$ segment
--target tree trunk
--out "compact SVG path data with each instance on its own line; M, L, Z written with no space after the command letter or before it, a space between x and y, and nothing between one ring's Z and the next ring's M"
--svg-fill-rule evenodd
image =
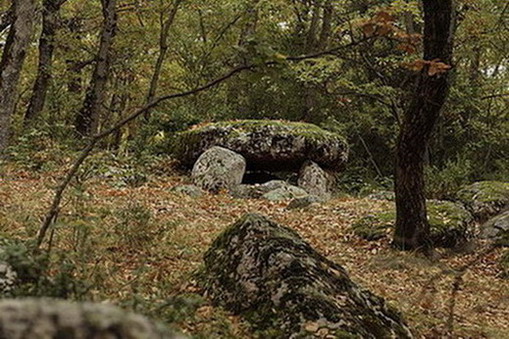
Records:
M76 123L76 129L81 135L88 136L98 131L101 109L105 99L106 93L106 88L110 69L111 57L111 52L113 41L116 31L117 22L116 5L116 0L101 0L103 16L104 19L101 34L99 49L94 70L82 108L77 116Z
M35 13L35 0L15 0L13 3L13 10L14 16L4 49L0 63L0 152L7 148L9 135L11 118L14 112L17 96L18 84L27 49L32 35L33 25L33 20Z
M163 63L166 57L169 46L168 47L168 42L169 30L173 23L182 0L176 0L169 12L166 20L162 17L161 17L161 27L159 43L159 52L157 60L154 68L154 72L152 76L148 93L146 102L150 103L155 97L162 68ZM147 111L144 117L148 120L150 117L150 111ZM161 12L161 16L163 15Z
M27 123L36 117L39 116L43 109L47 92L49 87L51 76L51 71L54 48L55 35L59 25L59 10L66 0L44 0L43 5L43 18L42 31L39 44L39 56L38 73L35 82L32 95L25 117L25 123Z
M420 72L412 100L404 116L397 144L397 150L395 186L397 215L396 226L394 237L394 245L402 249L418 249L426 252L432 248L429 240L429 223L427 217L425 194L424 165L426 151L432 131L438 119L442 107L445 102L449 87L448 72L431 75L427 66ZM454 17L455 10L453 0L423 0L425 29L424 34L424 59L428 61L437 60L450 65L452 58Z

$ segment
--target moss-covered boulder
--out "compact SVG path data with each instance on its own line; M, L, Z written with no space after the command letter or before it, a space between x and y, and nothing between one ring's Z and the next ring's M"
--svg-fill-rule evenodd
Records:
M263 337L289 338L304 338L323 335L336 338L411 338L411 333L398 313L386 305L384 300L362 289L351 280L343 267L327 259L316 251L293 230L279 225L258 214L247 214L221 234L214 242L205 255L205 264L201 277L205 293L216 303L237 314L243 315L258 329L263 331Z
M213 146L220 146L231 150L240 154L246 158L248 169L253 170L285 171L292 170L298 170L306 160L312 160L324 168L337 171L343 167L347 159L348 149L345 139L340 135L326 131L312 124L282 121L260 120L240 120L238 121L227 121L196 126L180 134L175 142L174 151L176 158L184 165L190 168L204 151Z
M457 199L463 203L471 212L477 220L484 221L493 216L499 213L504 209L509 206L509 182L487 181L481 181L462 188L457 194Z
M461 204L448 201L443 201L431 200L427 202L428 216L430 224L431 240L435 246L444 247L454 247L463 243L473 235L473 217ZM354 233L367 240L377 240L385 237L392 236L396 218L396 212L393 206L385 210L365 216L353 224Z
M75 339L100 338L137 339L150 339L154 338L165 339L172 339L185 338L184 336L177 334L161 325L137 314L126 312L116 307L102 304L82 303L44 299L5 299L0 301L0 338L34 339L32 338L45 339L70 338Z

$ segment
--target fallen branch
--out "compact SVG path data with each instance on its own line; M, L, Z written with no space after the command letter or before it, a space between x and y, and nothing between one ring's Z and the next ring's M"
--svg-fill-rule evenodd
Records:
M85 160L90 154L98 142L105 137L116 131L158 105L161 102L173 99L191 96L207 90L220 84L226 80L246 70L251 70L262 67L272 66L281 63L276 61L271 61L260 64L252 64L240 66L233 69L224 75L204 85L191 90L178 93L161 96L153 100L135 111L130 115L121 120L111 127L91 137L89 143L82 151L71 167L67 172L56 189L52 203L45 217L37 235L36 244L36 249L39 249L43 242L50 227L57 217L60 209L60 204L65 190ZM333 54L338 51L355 46L371 38L367 38L346 45L340 46L327 50L307 55L286 57L281 61L289 61L296 62Z

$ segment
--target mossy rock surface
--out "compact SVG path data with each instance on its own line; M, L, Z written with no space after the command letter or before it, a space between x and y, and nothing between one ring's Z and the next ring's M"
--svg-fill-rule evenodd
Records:
M312 160L324 168L337 171L343 168L347 160L348 154L348 146L343 136L322 129L315 125L304 123L267 120L240 120L238 121L227 121L196 126L187 131L180 133L175 142L173 152L178 160L185 166L190 168L204 151L214 146L220 146L231 150L240 154L246 158L248 170L258 170L279 171L298 170L306 160Z
M341 338L409 338L413 336L398 313L386 305L383 299L363 290L351 280L343 267L327 259L316 251L293 230L279 225L258 214L247 214L223 232L214 242L205 255L205 264L200 276L205 293L216 303L237 314L241 314L268 338L305 338L326 332L332 337Z
M481 226L481 236L488 239L492 240L496 245L509 247L509 210L507 210L502 213L492 218L482 225Z
M509 182L489 181L481 181L462 188L457 194L457 199L463 203L471 212L477 220L484 221L499 213L507 207L509 207Z
M431 241L435 246L444 247L454 247L464 242L473 235L473 217L461 204L448 201L443 201L431 200L427 202L428 216L431 234ZM396 218L396 212L393 206L385 210L363 217L352 226L355 233L359 236L367 240L377 240L386 237L392 236Z
M99 338L138 339L170 339L185 338L184 336L177 334L169 329L140 315L128 312L110 305L87 303L75 303L64 301L45 299L5 299L0 301L0 338L34 339L71 338L76 339Z

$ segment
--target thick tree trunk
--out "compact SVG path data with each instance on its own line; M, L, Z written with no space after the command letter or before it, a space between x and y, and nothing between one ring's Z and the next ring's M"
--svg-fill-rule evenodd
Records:
M93 73L82 108L77 116L76 123L76 130L82 135L88 136L98 131L100 115L106 94L106 88L110 69L111 57L111 51L117 25L116 0L101 0L104 20L101 33L100 44L95 66Z
M168 45L168 41L169 31L173 23L182 0L176 0L169 12L166 20L161 16L161 28L159 40L159 52L157 60L154 68L154 72L152 76L148 93L146 102L150 103L155 97L162 68L163 63L166 57L169 46ZM150 111L147 111L145 115L145 119L150 119Z
M50 84L52 63L54 48L55 35L59 25L59 11L61 7L66 0L43 0L43 18L42 31L39 44L39 56L38 73L35 82L32 95L25 117L25 123L26 123L38 116L39 116L43 109L47 92Z
M7 148L9 135L11 118L14 112L17 96L17 89L21 71L24 61L27 49L32 35L33 25L33 20L35 13L35 0L15 0L13 3L13 10L14 16L4 49L0 63L0 152Z
M429 235L429 224L427 217L424 189L424 168L426 149L428 145L432 131L438 119L442 107L445 102L449 86L448 71L432 75L428 67L424 67L418 78L414 95L404 117L397 144L396 182L395 186L397 214L396 228L394 238L394 245L403 249L419 249L425 251L430 250ZM428 61L438 60L449 65L452 59L454 14L455 13L453 0L423 0L425 28L424 37L424 59Z

